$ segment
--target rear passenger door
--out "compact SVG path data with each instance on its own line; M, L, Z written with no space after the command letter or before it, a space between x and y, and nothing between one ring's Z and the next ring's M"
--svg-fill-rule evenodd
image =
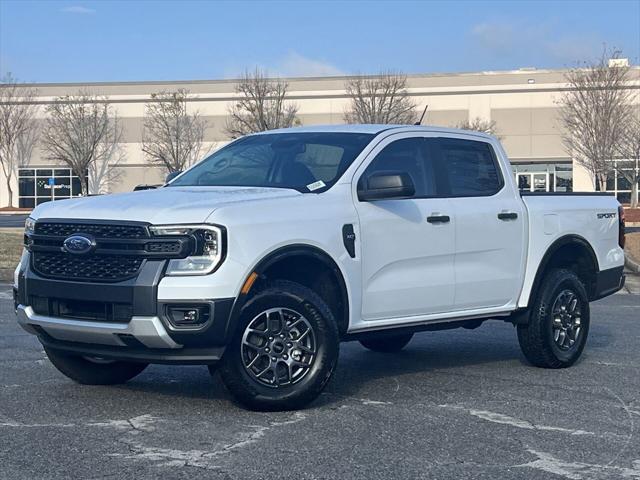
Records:
M436 142L440 165L455 221L455 310L464 310L505 306L515 302L522 282L524 251L525 218L523 204L511 185L505 181L504 175L510 175L510 172L502 172L495 151L490 142L460 136L449 138L438 138Z

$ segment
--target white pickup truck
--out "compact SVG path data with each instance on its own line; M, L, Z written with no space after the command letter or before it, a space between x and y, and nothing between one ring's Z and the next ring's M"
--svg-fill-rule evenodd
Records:
M83 384L114 384L130 380L151 363L200 364L219 369L225 385L242 405L262 410L300 408L318 396L336 370L340 341L359 340L364 347L379 352L395 352L406 346L416 331L479 327L484 320L497 319L513 323L525 358L538 367L557 368L571 366L583 352L590 324L589 302L618 291L623 285L624 218L618 200L605 194L527 194L518 192L506 154L495 137L473 132L417 126L354 125L287 129L246 136L236 140L157 189L47 203L36 207L26 224L24 253L15 275L15 301L19 325L39 338L53 364L68 377Z

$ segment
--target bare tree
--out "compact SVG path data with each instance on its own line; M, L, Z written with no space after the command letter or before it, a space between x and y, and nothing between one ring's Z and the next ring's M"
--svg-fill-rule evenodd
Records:
M616 170L617 174L623 176L631 185L631 195L630 208L638 208L638 192L640 180L640 111L638 111L631 119L624 129L621 139L618 145L618 151L619 157L616 161ZM636 109L640 110L640 106Z
M8 206L13 207L13 194L12 183L18 167L23 165L30 158L36 139L37 132L34 117L37 108L34 104L34 99L37 93L34 89L19 83L9 75L0 81L0 167L5 177L8 196Z
M407 86L407 78L405 74L390 72L384 72L376 76L360 76L349 79L345 85L346 91L351 100L350 105L344 115L345 122L350 123L379 124L413 124L417 119L416 105L408 95Z
M616 156L621 138L631 115L632 92L628 84L629 65L619 62L609 62L609 59L618 59L622 56L620 51L609 52L606 48L596 62L583 64L578 68L571 69L564 75L568 90L560 101L560 117L563 127L563 142L576 161L590 172L602 191L606 188L606 176L613 168L612 161Z
M35 118L31 118L28 122L27 127L22 135L19 136L16 146L16 152L17 160L16 158L17 167L24 167L28 166L32 158L35 147L39 141L40 131L37 120Z
M288 83L283 80L270 78L257 67L253 73L246 71L234 88L238 98L229 108L230 117L226 124L225 131L233 139L251 133L281 128L285 128L301 124L296 116L298 109L297 105L287 101Z
M97 165L109 164L114 152L114 146L120 142L122 130L112 106L106 98L86 92L81 91L74 95L59 97L51 104L46 109L48 115L42 137L42 146L49 159L66 164L80 180L82 195L90 194L88 176ZM102 181L107 181L104 176Z
M87 174L88 185L88 194L105 194L109 192L112 185L116 184L121 178L123 173L119 166L125 161L125 153L121 144L123 130L120 123L119 117L116 115L112 116L113 128L116 134L110 137L104 144L104 154L97 156L95 161L90 164Z
M476 116L473 120L467 120L460 122L456 124L456 128L467 130L476 131L489 134L494 136L499 139L501 139L500 135L498 135L497 125L495 120L486 120Z
M198 112L187 113L187 105L189 93L186 89L179 89L175 91L162 91L151 95L151 102L146 104L143 131L143 151L146 155L149 162L163 167L170 173L184 170L198 160L202 154L204 137L207 123Z

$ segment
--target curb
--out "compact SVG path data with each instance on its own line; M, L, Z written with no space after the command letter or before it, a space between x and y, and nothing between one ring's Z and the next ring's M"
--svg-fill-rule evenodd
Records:
M640 273L640 264L633 260L629 255L625 253L625 264L626 268L636 273Z

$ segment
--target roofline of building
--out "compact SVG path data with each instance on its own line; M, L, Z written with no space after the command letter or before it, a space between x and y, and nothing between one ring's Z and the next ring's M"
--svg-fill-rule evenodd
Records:
M173 80L128 81L98 82L25 82L23 85L45 87L75 87L84 86L88 87L99 86L169 85L179 84L190 85L236 84L241 78L227 78L225 79ZM567 72L569 68L553 69L538 69L534 67L526 67L514 70L507 70L483 71L424 73L405 74L408 79L436 78L449 77L461 77L511 75L561 74ZM271 79L280 79L292 82L339 80L343 81L359 77L372 78L378 77L380 74L355 75L304 76L300 77L267 77ZM640 70L640 66L630 66L634 70Z

